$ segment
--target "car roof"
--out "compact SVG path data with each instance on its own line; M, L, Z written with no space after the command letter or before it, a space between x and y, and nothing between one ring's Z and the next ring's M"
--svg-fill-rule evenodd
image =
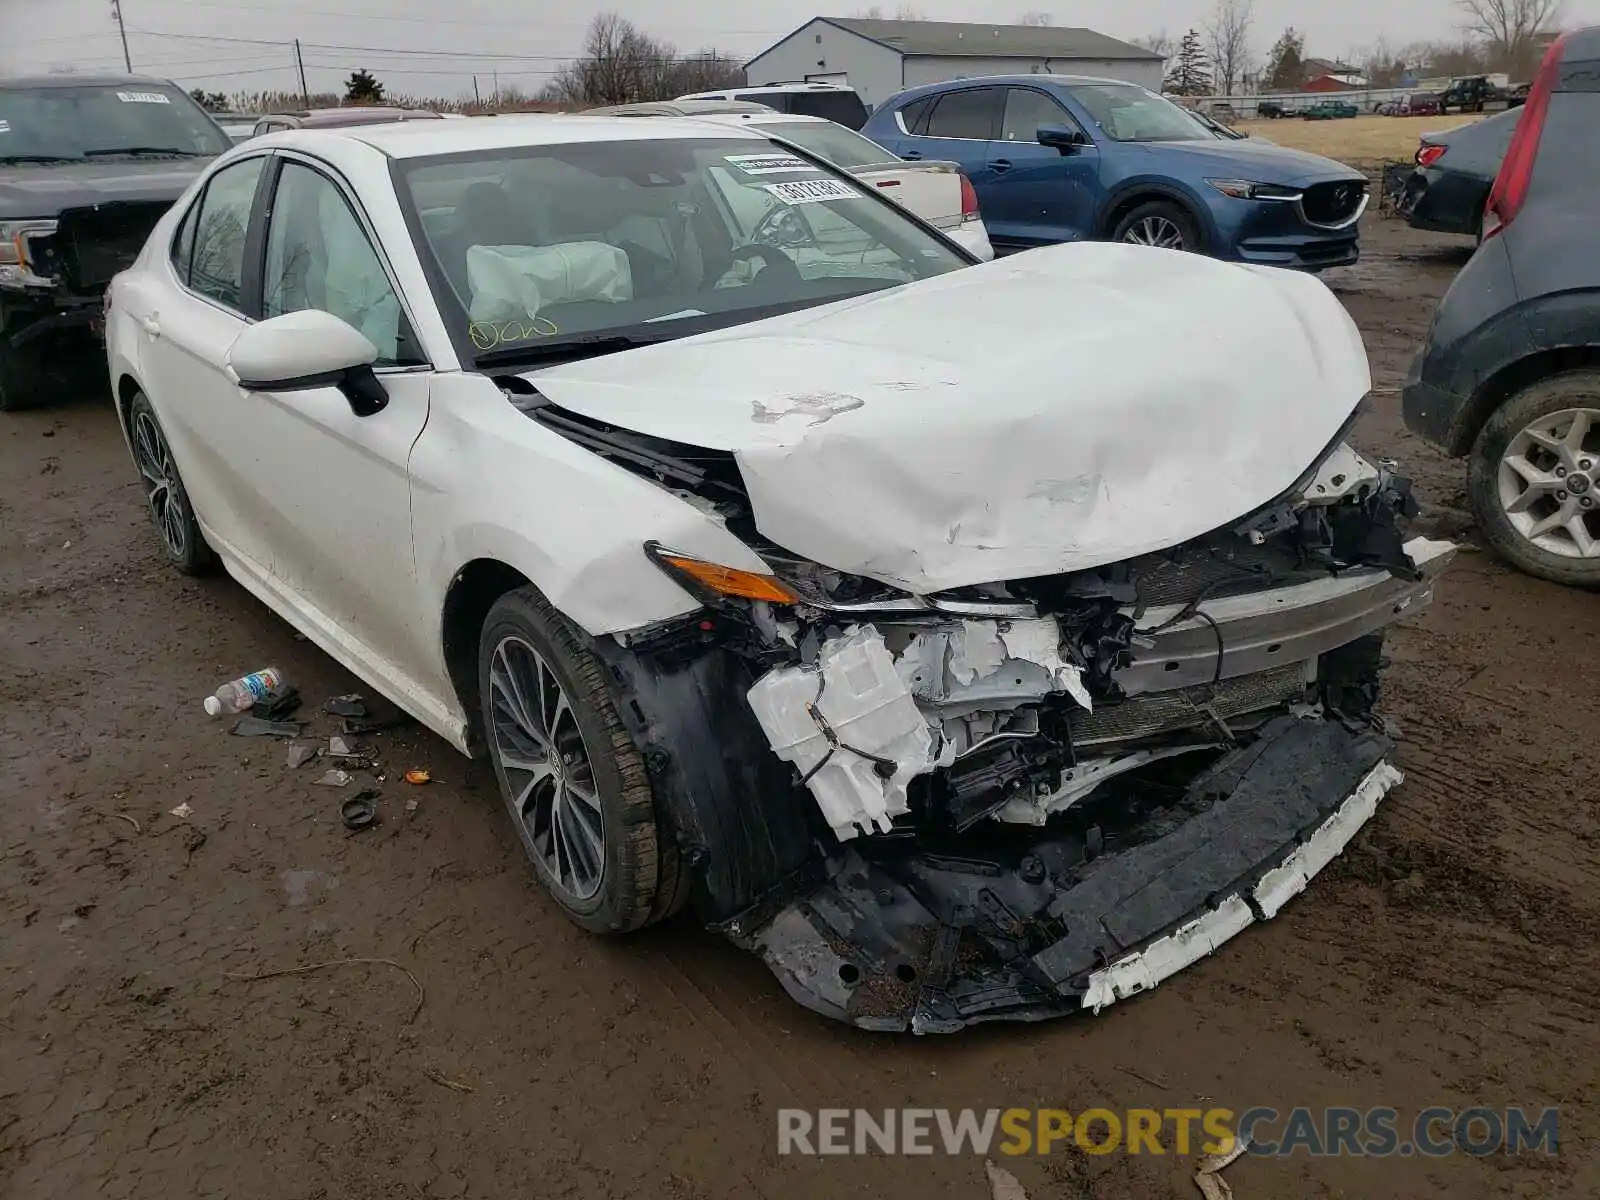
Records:
M582 110L581 115L657 116L696 116L732 113L774 113L770 106L748 101L697 99L681 99L673 101L651 101L605 106Z
M300 147L311 150L328 146L331 139L360 142L394 159L405 159L564 144L680 139L737 138L740 131L696 119L664 117L650 120L602 115L507 113L494 120L394 122L319 129L309 128L278 131L252 141L250 145Z
M1126 80L1094 76L1045 73L974 76L936 82L905 89L890 99L895 101L931 93L959 88L1000 85L1034 86L1049 84L1064 86L1081 85L1117 85L1138 88L1142 86Z
M759 85L736 85L723 89L712 89L679 97L678 99L696 99L714 96L753 93L811 92L854 92L852 87L829 83L799 81L793 82Z
M157 77L127 74L67 72L41 75L0 76L0 90L11 88L41 88L127 85L177 87L171 80Z

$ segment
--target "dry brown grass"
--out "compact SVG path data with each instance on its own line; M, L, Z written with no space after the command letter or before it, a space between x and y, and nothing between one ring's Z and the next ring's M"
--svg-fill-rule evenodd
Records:
M1390 161L1412 159L1422 134L1455 128L1482 118L1472 115L1452 114L1447 116L1415 117L1361 116L1351 119L1316 121L1294 119L1240 121L1237 128L1285 147L1311 152L1364 168Z

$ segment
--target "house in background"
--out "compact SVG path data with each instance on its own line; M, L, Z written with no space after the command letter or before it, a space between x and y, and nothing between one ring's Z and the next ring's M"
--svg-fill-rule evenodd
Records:
M817 17L750 60L744 68L749 86L805 81L852 86L870 108L909 86L986 75L1042 73L1089 75L1128 81L1159 92L1163 77L1163 56L1084 28Z
M1339 74L1323 73L1307 78L1301 90L1305 92L1318 93L1346 91L1367 88L1371 86L1370 80L1357 73Z

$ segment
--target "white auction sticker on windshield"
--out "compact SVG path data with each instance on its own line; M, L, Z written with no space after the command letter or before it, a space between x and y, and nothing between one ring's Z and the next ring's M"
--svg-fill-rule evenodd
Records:
M800 172L813 172L818 168L793 155L784 153L761 153L724 156L724 160L747 175L763 175Z
M9 122L4 120L0 120L0 134L9 134L11 131Z
M792 180L763 185L767 191L786 204L793 205L823 201L856 199L857 193L849 187L838 181L830 179Z
M126 92L120 91L116 93L119 100L125 103L169 104L171 100L164 94L159 92L143 91Z

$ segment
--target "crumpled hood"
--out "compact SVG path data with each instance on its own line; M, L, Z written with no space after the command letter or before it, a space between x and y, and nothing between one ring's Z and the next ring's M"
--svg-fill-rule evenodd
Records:
M36 164L0 167L0 219L54 217L66 210L125 201L175 201L212 160L205 158Z
M856 299L641 349L530 372L527 377L556 406L634 431L734 453L761 533L797 555L917 592L1092 568L1178 544L1248 514L1287 490L1329 444L1371 385L1366 355L1354 324L1325 286L1310 276L1134 246L1083 243L1036 250Z

